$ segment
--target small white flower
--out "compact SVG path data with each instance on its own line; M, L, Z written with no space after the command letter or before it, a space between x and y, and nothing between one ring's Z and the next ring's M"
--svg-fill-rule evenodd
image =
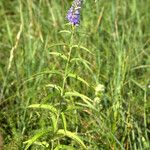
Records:
M95 89L95 92L104 92L105 88L104 85L100 84L98 84Z

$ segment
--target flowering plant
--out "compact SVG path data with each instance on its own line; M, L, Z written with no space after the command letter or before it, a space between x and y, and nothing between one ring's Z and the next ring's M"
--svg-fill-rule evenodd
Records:
M66 17L71 24L76 26L79 25L80 17L80 11L82 3L82 0L74 0L71 7L68 12Z

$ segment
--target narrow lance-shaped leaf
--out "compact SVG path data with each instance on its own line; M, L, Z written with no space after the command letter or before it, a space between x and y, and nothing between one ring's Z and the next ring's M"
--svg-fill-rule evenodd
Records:
M46 87L50 87L56 89L60 94L62 90L62 88L61 87L55 84L47 84Z
M53 106L49 104L33 104L27 107L30 108L34 108L47 109L51 111L52 112L57 115L57 113L58 113L56 108Z
M65 60L67 60L67 58L64 54L57 52L51 52L48 54L52 55L63 58Z
M66 136L74 140L75 141L85 149L87 150L86 146L85 145L82 140L81 140L79 136L78 137L75 133L68 131L66 131L62 129L59 129L57 132L58 135L61 135Z
M67 123L66 118L64 113L63 112L61 113L63 124L65 132L66 130L67 132Z
M27 144L25 148L25 150L26 150L37 140L41 137L47 134L53 130L51 128L49 129L42 130L36 134L30 139L22 143L26 144L27 142Z
M74 78L80 81L88 86L90 85L84 80L84 79L79 76L75 74L70 73L69 72L68 77L70 77Z

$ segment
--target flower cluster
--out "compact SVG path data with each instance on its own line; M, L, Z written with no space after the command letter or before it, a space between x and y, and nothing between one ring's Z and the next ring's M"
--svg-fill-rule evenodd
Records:
M68 21L72 24L75 25L79 25L80 15L80 11L82 3L82 0L74 0L71 7L68 12L66 18L67 16Z

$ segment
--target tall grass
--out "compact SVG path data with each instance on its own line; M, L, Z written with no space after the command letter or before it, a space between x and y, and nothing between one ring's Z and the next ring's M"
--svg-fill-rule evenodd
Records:
M149 0L142 1L130 0L123 1L119 0L105 1L89 1L85 0L83 5L80 25L73 31L67 23L65 17L68 10L71 5L71 1L63 0L52 1L50 0L41 0L37 1L27 0L26 1L20 0L0 0L0 17L1 21L0 28L0 125L0 131L3 135L4 143L4 149L8 150L31 149L36 150L49 149L53 150L64 149L84 149L93 150L108 149L137 150L150 149L150 103L149 99L150 89L150 82L149 78L150 72L150 31L149 27L150 23L150 5ZM72 40L70 41L72 33Z

